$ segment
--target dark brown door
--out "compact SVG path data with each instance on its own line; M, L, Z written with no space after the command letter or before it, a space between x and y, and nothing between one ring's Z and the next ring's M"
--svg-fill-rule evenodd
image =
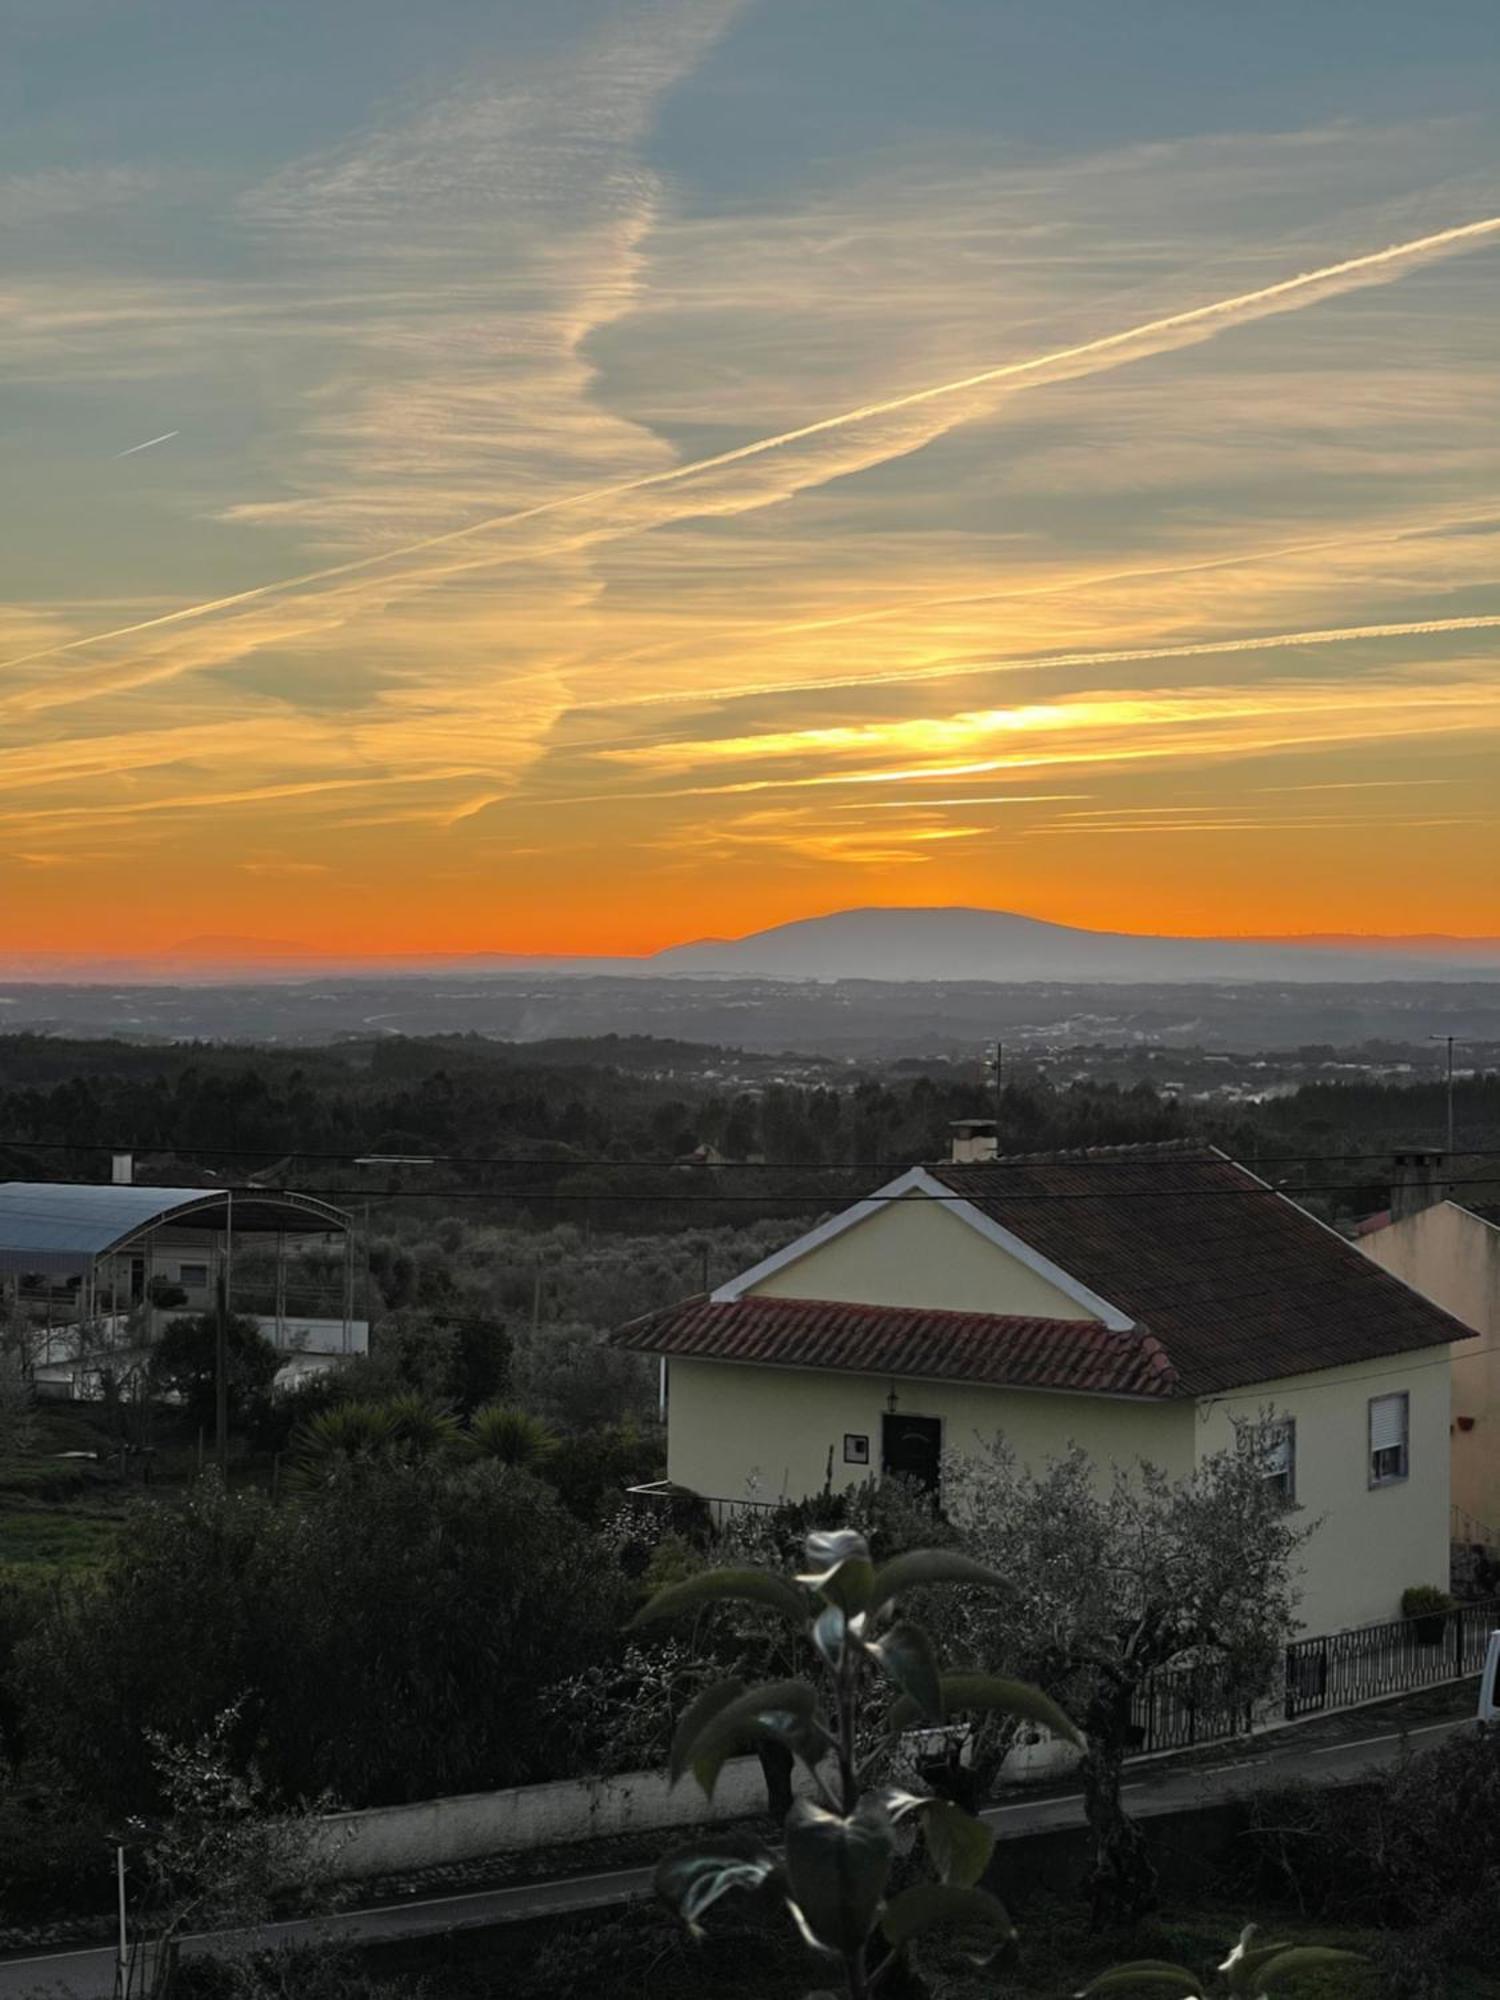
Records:
M882 1465L884 1472L917 1480L929 1491L935 1493L939 1485L941 1453L941 1419L887 1413L883 1418Z

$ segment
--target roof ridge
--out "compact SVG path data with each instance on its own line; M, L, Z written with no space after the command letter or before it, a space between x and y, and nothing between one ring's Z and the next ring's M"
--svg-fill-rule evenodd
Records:
M1118 1158L1129 1159L1149 1159L1154 1157L1195 1158L1205 1163L1236 1162L1207 1140L1180 1138L1169 1140L1136 1142L999 1154L991 1158L969 1162L948 1159L928 1164L934 1169L1005 1164L1050 1164Z

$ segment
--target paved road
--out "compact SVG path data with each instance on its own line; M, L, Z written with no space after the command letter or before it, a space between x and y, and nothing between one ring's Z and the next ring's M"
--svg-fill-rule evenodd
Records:
M1139 1775L1125 1784L1129 1811L1141 1819L1227 1799L1277 1777L1298 1777L1326 1783L1348 1782L1373 1766L1394 1762L1408 1750L1430 1748L1452 1731L1472 1726L1469 1714L1401 1729L1374 1713L1321 1719L1218 1762L1136 1766ZM300 1942L404 1939L625 1903L650 1893L651 1869L635 1868L550 1879L399 1902L322 1917L264 1926L252 1942L261 1947ZM48 2000L109 2000L114 1991L115 1959L112 1949L88 1948L0 1960L0 2000L46 1995ZM1003 1839L1078 1825L1083 1820L1081 1793L1066 1793L997 1806L984 1815ZM185 1956L251 1942L228 1933L184 1939Z

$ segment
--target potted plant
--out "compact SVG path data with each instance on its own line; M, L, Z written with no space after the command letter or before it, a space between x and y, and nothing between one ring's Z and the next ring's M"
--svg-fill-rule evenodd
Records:
M1401 1601L1402 1618L1412 1621L1416 1642L1427 1647L1442 1644L1449 1613L1456 1608L1455 1600L1446 1592L1432 1585L1418 1585L1405 1589Z

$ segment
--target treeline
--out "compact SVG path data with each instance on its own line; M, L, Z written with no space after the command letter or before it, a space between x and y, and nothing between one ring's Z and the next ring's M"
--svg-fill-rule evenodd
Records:
M377 1196L403 1193L410 1214L446 1187L463 1197L493 1196L493 1219L632 1230L803 1217L867 1187L872 1171L945 1155L954 1119L994 1113L997 1105L978 1070L841 1067L788 1057L778 1076L767 1059L640 1037L515 1046L476 1036L365 1039L300 1051L195 1045L156 1047L33 1036L0 1037L0 1178L101 1178L106 1147L133 1147L146 1177L170 1184L211 1167L227 1179L275 1166L283 1183ZM1062 1086L1022 1072L1006 1087L998 1107L1006 1152L1201 1139L1249 1160L1267 1154L1369 1155L1435 1141L1447 1124L1442 1083L1318 1082L1266 1103L1213 1109L1136 1085L1075 1077ZM1500 1076L1459 1079L1454 1108L1463 1150L1500 1149ZM441 1169L359 1169L356 1155L453 1156ZM1338 1176L1378 1205L1380 1165L1352 1160Z
M810 1165L849 1160L880 1162L930 1156L946 1146L949 1121L990 1112L994 1101L978 1077L837 1070L829 1084L757 1079L737 1090L683 1073L684 1055L738 1062L734 1054L663 1043L655 1071L645 1065L650 1043L602 1041L592 1062L581 1043L567 1043L568 1061L541 1060L536 1051L474 1037L371 1041L298 1052L189 1045L163 1048L23 1036L0 1039L0 1146L128 1147L168 1157L216 1148L250 1167L286 1155L329 1153L446 1153L492 1157L550 1148L560 1160L595 1158L664 1162L707 1148L736 1161L763 1159ZM1009 1141L1022 1148L1175 1137L1187 1128L1182 1112L1150 1091L1076 1086L1062 1093L1034 1084L1009 1090L1003 1107Z

